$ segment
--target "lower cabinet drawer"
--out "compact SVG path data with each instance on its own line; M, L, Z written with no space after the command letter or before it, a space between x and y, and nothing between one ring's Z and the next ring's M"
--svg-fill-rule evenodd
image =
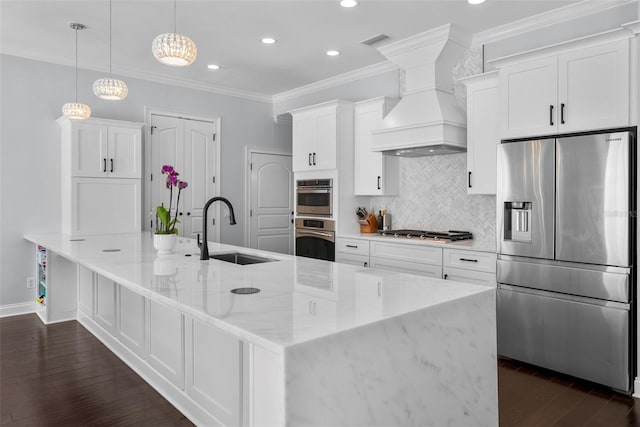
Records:
M447 280L451 280L493 287L496 287L496 274L462 269L457 268L443 267L443 279Z
M340 263L353 265L361 267L369 267L369 255L360 255L348 253L344 253L336 252L336 262Z
M411 244L402 244L375 241L371 242L370 253L371 257L381 258L426 264L438 265L442 265L442 249L437 247L430 247Z
M496 270L496 254L489 252L479 252L467 250L444 249L443 256L443 265L446 267L451 267L495 274Z
M345 253L361 255L369 257L369 241L365 240L346 238L342 238L338 237L340 238L336 238L335 247L336 253Z
M442 276L442 269L441 265L423 264L393 259L375 257L371 257L371 267L386 270L395 271L403 273L413 274L431 277L440 279Z

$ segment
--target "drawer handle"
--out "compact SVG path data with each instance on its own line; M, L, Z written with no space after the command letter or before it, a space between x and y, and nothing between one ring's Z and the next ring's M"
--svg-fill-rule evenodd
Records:
M448 274L444 274L443 279L446 280L448 279Z
M460 261L469 262L473 262L477 263L479 261L476 259L460 258L459 259Z
M356 245L352 245L348 244L345 246L349 248L353 248L357 249L359 247Z

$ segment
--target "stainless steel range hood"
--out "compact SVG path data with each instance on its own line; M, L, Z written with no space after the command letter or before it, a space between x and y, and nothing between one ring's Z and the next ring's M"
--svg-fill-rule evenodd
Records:
M381 151L385 154L401 156L422 156L457 153L466 151L466 114L453 96L453 84L452 69L462 57L470 42L470 37L449 24L381 47L378 50L405 73L405 86L401 100L389 114L384 118L382 128L372 131L372 151Z

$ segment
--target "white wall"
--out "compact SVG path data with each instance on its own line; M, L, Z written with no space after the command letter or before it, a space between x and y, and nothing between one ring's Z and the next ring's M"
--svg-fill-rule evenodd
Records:
M62 104L73 101L74 77L73 68L0 54L1 67L0 142L0 190L2 202L0 206L0 305L32 302L36 296L33 289L26 290L26 278L34 275L34 258L33 247L21 238L25 233L60 232L60 130L55 120L60 117ZM114 102L100 100L91 93L91 86L94 80L105 75L93 71L79 70L79 101L89 104L95 117L144 122L144 106L221 118L221 195L229 198L238 213L236 218L243 218L244 204L244 147L248 145L290 151L291 143L289 134L277 129L272 119L272 104L123 77L129 88L129 95L124 101ZM221 242L242 246L244 239L244 223L232 226L222 219Z

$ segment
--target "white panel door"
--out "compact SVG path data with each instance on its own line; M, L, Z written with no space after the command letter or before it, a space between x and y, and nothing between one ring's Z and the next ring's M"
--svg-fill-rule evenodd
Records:
M150 171L148 171L151 182L151 210L150 214L155 227L156 223L156 207L162 204L167 208L170 201L169 191L166 187L166 183L165 176L160 173L164 165L170 165L177 169L182 164L184 147L184 121L178 118L156 115L152 115L151 156L151 164Z
M375 152L371 151L371 134L372 130L380 128L383 116L383 103L376 105L372 105L356 106L354 116L354 189L354 195L379 195L383 194L382 188L383 170L383 154L380 152Z
M500 85L500 101L502 109L502 138L510 138L552 134L556 132L558 123L557 98L558 91L557 84L557 57L550 57L505 67L499 71Z
M72 155L72 176L77 177L105 177L108 169L108 127L105 125L100 125L88 123L72 123L71 151Z
M314 149L312 152L312 159L313 169L335 169L337 166L336 158L337 142L337 113L335 107L324 111L320 111L316 116L316 140Z
M139 356L144 358L145 308L145 301L144 297L120 285L118 292L118 309L117 336L120 342Z
M315 149L317 136L316 133L316 123L315 116L308 113L302 115L293 117L292 134L293 171L298 171L313 170L312 157L312 153Z
M108 159L107 168L108 176L122 178L141 178L142 174L141 170L142 166L141 153L141 130L124 127L109 126L108 131Z
M251 201L250 212L249 247L287 254L293 254L293 228L292 224L293 200L293 181L291 156L285 155L258 153L251 153L251 162L250 197Z
M141 182L137 179L130 179L72 178L71 234L92 234L125 233L139 232L141 228Z
M187 394L226 426L237 426L241 425L243 362L242 343L239 339L212 326L193 319L187 319L186 326L186 385L185 390Z
M629 40L625 39L614 42L573 51L559 56L559 65L558 69L559 77L559 128L560 133L625 126L629 126Z
M78 265L78 309L88 316L93 317L94 313L94 272L81 265Z
M184 317L179 311L147 299L146 304L146 359L149 364L178 388L184 389Z
M179 211L180 235L187 237L194 237L198 233L202 233L203 209L205 202L215 195L215 188L216 148L214 139L215 123L192 120L184 120L184 162L180 167L181 179L189 183L187 189L183 191L183 202ZM208 226L208 240L217 241L212 220L214 216L214 207L212 207L208 215L210 220Z
M116 284L111 280L101 275L96 274L95 293L95 307L94 320L110 334L115 334L116 310Z

